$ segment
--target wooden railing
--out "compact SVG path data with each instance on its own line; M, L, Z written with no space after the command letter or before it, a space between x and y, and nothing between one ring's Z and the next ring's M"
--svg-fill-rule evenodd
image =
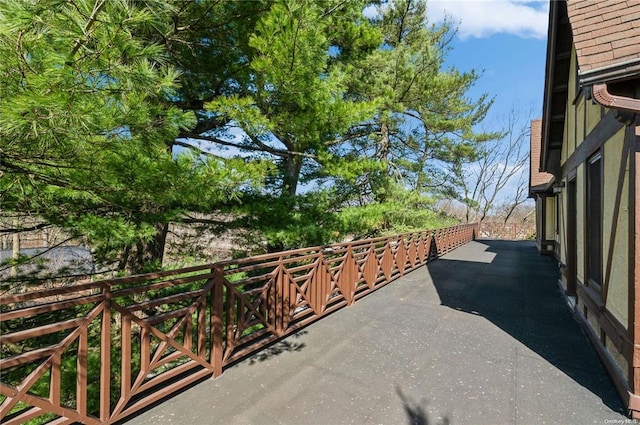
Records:
M479 225L478 238L499 239L515 240L534 239L536 230L535 226L535 222L515 223L491 222L484 221Z
M0 301L1 344L0 423L19 424L35 419L56 424L78 422L89 424L113 423L205 377L219 376L227 366L308 324L355 301L430 260L474 239L477 229L475 225L462 225L436 230L297 250L144 275L88 283L5 296Z

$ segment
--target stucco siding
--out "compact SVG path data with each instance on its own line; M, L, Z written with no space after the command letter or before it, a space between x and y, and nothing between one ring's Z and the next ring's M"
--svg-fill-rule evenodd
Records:
M575 107L576 111L575 119L576 119L575 125L576 131L576 140L580 142L584 141L585 135L585 119L586 121L585 112L585 98L581 95L576 103Z
M598 105L593 103L593 101L588 101L586 104L586 134L588 135L597 125L600 121L602 116L602 107Z
M625 128L623 128L604 144L604 194L603 205L603 275L605 285L608 289L606 308L623 324L628 323L628 298L629 248L628 244L629 220L629 155L623 157L625 132Z
M576 139L576 105L573 103L578 93L576 91L577 65L576 60L575 51L572 47L569 75L568 88L568 94L565 119L565 135L564 146L566 146L566 156L562 159L562 163L571 156L582 139Z
M576 115L575 110L575 105L568 103L567 105L565 125L566 132L566 138L562 143L567 146L566 157L562 161L563 164L571 155L574 152L577 145L576 141L575 122Z
M545 215L545 233L544 238L547 240L555 240L555 218L556 212L555 199L556 198L552 197L545 198L546 202Z

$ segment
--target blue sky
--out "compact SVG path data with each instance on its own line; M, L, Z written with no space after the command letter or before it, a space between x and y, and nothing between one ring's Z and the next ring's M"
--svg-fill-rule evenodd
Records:
M462 71L473 69L484 72L470 94L474 99L484 93L494 98L494 103L481 127L492 130L499 129L505 116L512 110L525 114L523 118L538 118L542 116L549 0L428 0L428 20L434 23L440 22L446 15L458 28L447 63ZM528 182L528 164L519 174L509 181L497 197L500 202L510 202L521 180ZM526 121L519 124L528 126Z
M470 94L475 98L483 92L495 97L495 103L487 119L489 122L506 113L513 107L533 108L535 117L541 117L544 82L547 28L548 22L548 1L542 0L530 1L511 0L428 0L428 17L431 22L440 22L446 14L459 29L452 43L452 50L448 57L448 63L463 71L473 69L484 71L482 76Z

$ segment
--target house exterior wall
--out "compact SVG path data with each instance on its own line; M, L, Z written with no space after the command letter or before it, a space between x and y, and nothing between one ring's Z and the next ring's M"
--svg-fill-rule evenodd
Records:
M599 2L597 6L590 0L550 1L550 19L542 126L541 172L551 172L555 178L553 189L558 207L556 250L562 273L562 285L577 318L599 354L632 418L640 420L640 43L640 13L640 3L623 7L615 2ZM552 218L544 214L545 222Z
M604 114L604 108L589 101L586 110L586 134L590 133L594 130L596 125L600 122Z
M629 303L630 282L634 272L631 268L633 251L629 236L633 204L631 200L631 139L625 125L613 119L615 111L611 111L594 102L589 89L581 89L577 83L578 71L574 48L571 56L561 156L561 175L556 177L558 185L563 187L554 197L546 198L544 206L544 239L556 241L555 254L562 268L561 286L568 294L570 286L568 281L567 266L571 255L575 264L576 313L582 320L594 340L598 342L612 369L629 384L629 366L631 362L629 328L631 307ZM588 283L587 259L593 246L588 246L587 167L589 158L598 152L601 156L602 172L602 233L601 248L602 280L600 287ZM568 252L568 200L567 189L571 180L575 180L575 252Z
M569 180L575 178L576 182L576 269L578 284L584 284L586 277L586 255L589 247L585 246L586 240L586 201L585 196L586 178L584 162L576 164L572 167L566 162L579 151L588 136L596 130L604 115L605 109L590 99L589 91L580 89L577 83L578 72L575 48L572 48L569 73L567 104L565 111L565 118L561 159L563 191L556 196L559 206L558 217L559 223L554 224L555 216L546 211L545 221L547 232L545 238L553 238L548 228L552 226L558 229L558 234L553 236L558 244L557 255L561 264L567 264L566 246L567 242L566 216L568 208L565 193ZM627 311L628 273L628 227L629 190L628 186L629 172L629 163L627 159L624 171L620 171L621 150L624 140L624 126L620 125L618 132L607 141L600 141L600 147L594 151L602 151L604 180L603 193L603 264L607 269L602 272L608 280L603 283L603 290L608 290L609 294L600 294L615 313L615 317L625 324L629 316ZM614 211L621 217L612 218ZM617 207L616 201L622 201ZM623 180L619 183L621 175ZM610 234L615 230L615 235Z
M603 284L607 291L605 306L625 328L628 323L629 257L629 176L630 158L628 149L624 149L625 139L625 128L623 127L614 136L606 142L603 149L604 171L603 230Z
M630 157L624 149L626 129L621 123L610 138L592 144L598 147L587 152L577 152L588 136L593 138L600 126L612 124L602 122L600 107L581 95L575 102L574 114L568 114L574 121L566 120L569 145L575 139L576 150L569 154L562 165L567 165L567 160L576 153L586 157L598 152L602 155L603 194L602 207L602 273L603 279L601 289L587 284L587 259L589 250L596 248L587 244L586 162L579 163L574 169L563 169L565 187L560 197L562 211L559 215L561 221L559 243L563 245L567 243L566 223L568 206L562 201L570 178L576 177L576 246L575 259L576 263L577 297L576 312L588 326L594 338L600 341L612 364L622 376L626 376L629 360L625 357L624 348L625 344L620 342L628 334L629 312L629 261ZM560 263L567 264L569 252L560 247ZM565 279L563 287L568 285ZM588 131L583 133L580 128Z

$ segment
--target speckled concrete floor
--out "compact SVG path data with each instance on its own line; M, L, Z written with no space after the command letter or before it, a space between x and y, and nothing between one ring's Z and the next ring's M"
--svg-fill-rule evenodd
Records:
M129 424L224 424L228 425L325 424L443 425L448 424L599 424L626 423L621 402L593 349L573 318L557 287L555 266L549 258L539 256L531 242L477 241L468 244L364 298L351 307L339 311L229 369L218 379L205 381L166 401L130 420Z

